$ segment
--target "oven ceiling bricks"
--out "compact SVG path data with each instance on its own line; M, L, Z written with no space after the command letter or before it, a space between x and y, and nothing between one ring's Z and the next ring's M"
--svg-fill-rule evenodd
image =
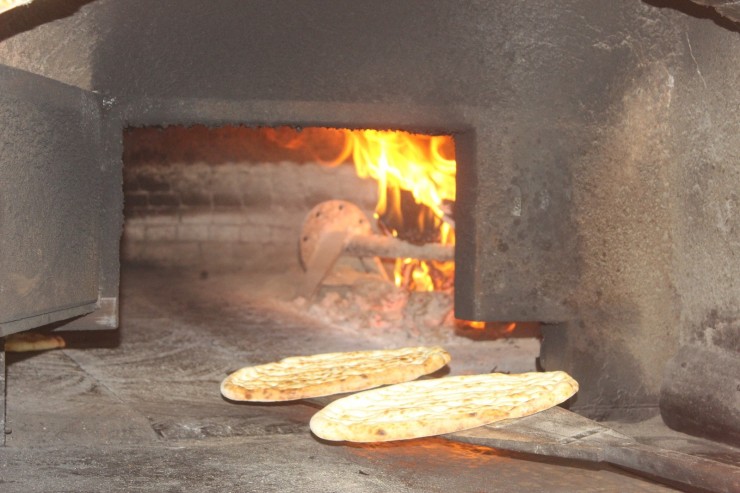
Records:
M537 320L557 324L546 330L541 361L546 368L569 370L582 384L574 407L593 416L656 413L662 386L668 395L678 374L665 374L668 362L687 346L731 355L737 348L737 337L717 337L714 325L737 326L740 296L740 165L740 41L736 25L707 8L676 1L678 10L627 0L456 2L304 2L99 0L22 8L5 14L0 32L0 62L104 94L107 118L119 125L223 123L320 125L452 131L457 139L458 167L456 311L460 318L498 320ZM715 371L712 361L703 360L701 372ZM717 368L718 379L729 384L732 378Z

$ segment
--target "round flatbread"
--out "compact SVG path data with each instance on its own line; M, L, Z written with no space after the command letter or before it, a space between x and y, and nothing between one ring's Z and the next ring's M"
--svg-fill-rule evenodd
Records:
M571 397L578 389L578 383L564 371L536 372L510 375L497 373L491 374L458 376L410 382L358 393L333 402L312 417L309 428L321 439L335 441L371 442L409 439L444 434L472 428L505 419L527 416L549 408Z
M450 360L449 352L440 347L409 347L398 349L330 353L308 356L289 357L276 362L258 366L245 367L229 375L221 384L221 394L230 400L263 402L286 401L369 389L383 385L405 382L433 372L445 366Z

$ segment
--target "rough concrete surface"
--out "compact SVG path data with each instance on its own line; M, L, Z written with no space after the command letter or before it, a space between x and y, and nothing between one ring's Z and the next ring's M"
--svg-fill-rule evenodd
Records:
M261 307L249 297L250 276L221 279L198 272L182 274L151 269L126 269L123 276L121 333L68 333L68 348L56 351L10 355L8 370L8 446L0 451L0 489L4 492L190 491L443 492L524 491L672 491L667 488L613 469L516 455L436 438L360 446L323 443L311 435L307 424L316 408L306 404L249 405L227 402L219 396L218 383L230 371L244 365L265 362L285 355L369 347L360 333L350 337L292 313ZM484 343L449 348L453 355L452 372L475 370L469 365L492 364L485 356L488 346ZM463 351L479 352L477 358Z

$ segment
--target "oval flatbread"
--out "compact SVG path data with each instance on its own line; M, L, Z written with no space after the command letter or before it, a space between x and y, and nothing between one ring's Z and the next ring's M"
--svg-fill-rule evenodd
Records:
M383 385L409 381L442 368L450 361L450 355L442 347L411 347L402 349L346 352L292 357L268 364L243 368L229 375L221 384L221 394L230 400L263 402L286 401L369 389Z
M536 372L511 375L496 373L491 374L458 376L410 382L358 393L333 402L313 416L310 422L310 428L319 438L334 441L370 442L409 439L444 434L472 428L505 419L527 416L549 408L568 399L578 390L578 383L564 371Z
M12 334L5 339L5 352L26 352L41 351L59 348L63 348L67 345L65 341L61 336L46 333L36 332L24 332Z

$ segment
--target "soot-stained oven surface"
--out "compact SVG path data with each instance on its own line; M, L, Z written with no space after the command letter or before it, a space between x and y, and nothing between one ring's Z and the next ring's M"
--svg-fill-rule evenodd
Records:
M737 326L740 264L735 256L740 232L737 205L738 91L738 40L733 25L707 11L636 2L497 2L493 4L406 3L323 4L242 2L117 2L102 0L65 7L10 12L0 33L4 80L24 80L78 95L79 105L58 125L34 124L30 114L5 105L2 118L23 121L26 131L3 136L5 144L38 151L47 145L39 135L57 136L59 155L69 154L76 173L99 180L79 206L91 219L78 229L93 253L96 240L100 257L90 261L79 306L112 310L96 320L114 321L121 217L121 137L124 127L147 125L231 124L390 128L455 134L458 164L456 312L461 319L500 321L517 320L546 323L541 362L546 369L567 369L582 385L573 409L589 416L643 418L662 411L669 424L724 438L737 439ZM23 95L18 103L40 110L57 105L53 91ZM99 137L59 133L75 124L99 129ZM32 285L36 297L58 284ZM3 180L17 178L9 165L3 165ZM691 402L707 402L709 412L697 412ZM16 263L31 253L17 251ZM80 158L70 150L87 148ZM59 251L51 241L44 248Z

